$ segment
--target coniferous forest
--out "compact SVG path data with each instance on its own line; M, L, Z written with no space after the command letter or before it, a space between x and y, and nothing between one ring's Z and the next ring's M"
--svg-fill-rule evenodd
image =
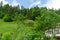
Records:
M52 31L53 36L49 37L50 36L46 36L45 31L47 30L56 28L58 24L60 21L60 9L58 10L52 9L54 8L50 9L49 9L45 7L40 7L36 6L29 9L30 8L26 8L22 6L23 7L19 8L19 5L14 7L9 5L10 4L7 4L3 6L2 5L1 3L0 10L0 40L57 40L57 38L53 32Z

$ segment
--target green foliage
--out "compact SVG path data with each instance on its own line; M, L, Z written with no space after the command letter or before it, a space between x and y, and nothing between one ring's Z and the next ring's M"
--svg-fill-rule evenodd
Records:
M31 9L30 8L32 19L33 20L35 20L37 16L40 16L40 11L39 7L35 7Z
M7 15L6 16L5 15L3 19L4 21L5 22L12 22L13 21L12 18Z
M35 26L39 29L36 30L44 30L44 31L50 28L56 27L56 24L59 22L60 16L54 12L51 13L51 11L44 11L46 12L42 11L43 12L45 12L41 14L41 17L36 17L36 21L35 24L36 22Z
M1 10L0 12L0 18L1 20L4 16L4 14Z
M45 37L45 40L56 40L56 38L52 37Z
M26 20L25 19L24 24L29 26L33 26L34 22L33 20Z
M2 37L2 39L0 40L12 40L12 35L9 33L5 33Z

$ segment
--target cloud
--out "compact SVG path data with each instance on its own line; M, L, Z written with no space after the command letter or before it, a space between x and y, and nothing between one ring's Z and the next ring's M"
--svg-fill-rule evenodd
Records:
M13 1L10 5L14 6L18 6L19 5L20 10L21 8L20 2L17 2L17 0L13 0Z
M29 7L29 9L34 6L41 4L41 1L40 0L36 0L36 1L32 3Z
M43 4L39 5L39 7L43 7L52 8L52 4L51 6L52 2L52 0L48 0L47 2L46 0L46 3L42 5Z
M46 7L52 9L52 8L55 9L60 9L60 0L47 0L46 3L47 4L43 4L42 5L41 0L37 0L37 1L33 3L28 7L30 8L36 5L38 5L40 7ZM43 1L44 0L42 0L42 1Z
M3 3L3 5L8 4L8 2L4 0L2 0L0 0L0 3L2 1Z
M13 1L11 5L13 6L17 6L19 3L15 0L13 0Z
M52 5L54 9L59 9L60 7L60 0L52 0Z
M3 3L3 5L8 4L13 6L17 6L19 3L15 0L12 1L14 2L10 3L8 2L11 0L7 1L5 0L0 0L0 3L2 1Z
M48 8L60 9L60 0L48 0L47 4L46 4L42 6L46 6Z

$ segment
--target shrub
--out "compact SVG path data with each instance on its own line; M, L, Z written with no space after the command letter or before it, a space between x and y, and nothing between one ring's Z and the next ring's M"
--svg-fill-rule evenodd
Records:
M34 22L33 20L26 20L24 23L29 26L33 26Z
M1 20L4 16L4 13L2 12L0 12L0 18Z
M4 22L12 22L13 21L11 17L7 16L6 16L2 19L4 19Z

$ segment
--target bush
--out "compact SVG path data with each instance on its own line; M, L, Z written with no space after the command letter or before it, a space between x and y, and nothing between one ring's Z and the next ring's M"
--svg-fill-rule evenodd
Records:
M26 20L24 23L29 26L33 26L34 22L33 20Z
M0 12L0 18L1 20L4 16L4 13L2 12Z
M2 19L4 19L4 22L12 22L13 21L11 17L7 16L6 16Z
M50 40L57 40L55 38L51 37Z
M45 40L56 40L56 38L52 37L45 37Z
M12 22L13 20L12 19L7 17L8 18L4 18L4 22Z

